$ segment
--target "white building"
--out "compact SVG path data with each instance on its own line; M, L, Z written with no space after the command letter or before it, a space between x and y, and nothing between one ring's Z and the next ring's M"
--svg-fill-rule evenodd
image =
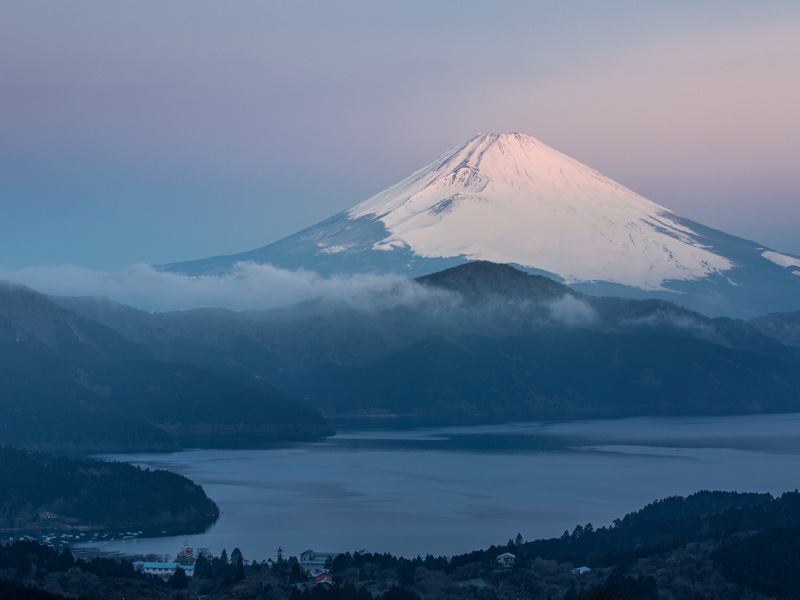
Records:
M508 553L503 553L497 557L498 566L502 568L513 568L516 558L514 554Z
M184 570L187 577L192 577L194 573L194 566L188 565L184 565L172 562L142 562L140 568L142 572L152 575L156 575L165 579L169 579L174 573L176 568L179 567Z
M592 570L591 568L584 566L573 569L571 572L573 574L577 574L582 575Z

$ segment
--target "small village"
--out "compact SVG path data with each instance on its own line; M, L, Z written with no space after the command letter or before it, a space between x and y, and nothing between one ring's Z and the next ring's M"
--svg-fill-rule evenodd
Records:
M452 557L421 556L413 560L397 559L388 555L372 555L365 548L352 554L309 549L302 552L299 557L285 558L282 549L278 547L276 559L248 562L237 548L229 556L224 549L220 557L216 557L206 548L194 549L186 540L173 561L157 561L137 560L132 563L136 571L161 578L171 586L178 587L177 582L192 588L200 600L214 598L213 585L201 583L204 578L208 579L214 564L224 563L234 570L233 583L244 585L248 575L268 573L277 577L278 585L295 600L299 600L309 594L313 597L319 596L321 590L344 586L351 590L364 589L375 597L394 589L406 589L409 585L424 586L418 574L450 569ZM449 585L442 579L435 586L443 586L457 591L457 596L471 597L501 590L525 589L525 580L534 572L512 552L502 552L491 558L484 568L474 565L468 569L474 576L463 579L464 567ZM566 590L575 588L575 578L582 578L592 572L591 568L584 566L572 568L566 564L559 567ZM393 563L395 569L388 569L381 562ZM262 584L262 591L267 590L271 584ZM270 590L269 594L275 594L278 590ZM524 580L517 581L521 574Z
M62 531L38 531L22 532L18 535L8 536L6 541L10 543L16 541L35 541L45 546L58 550L69 547L75 556L96 556L100 554L95 548L76 548L75 545L88 543L97 544L114 541L125 541L134 543L145 533L141 531L78 531L73 529L72 532Z

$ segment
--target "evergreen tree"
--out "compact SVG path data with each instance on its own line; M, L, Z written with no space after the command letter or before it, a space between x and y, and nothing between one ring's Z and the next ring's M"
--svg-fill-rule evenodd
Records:
M242 555L239 552L238 558L236 563L235 578L234 576L236 582L239 582L245 579L245 575ZM235 553L238 549L233 551Z
M232 565L236 565L238 563L238 559L243 557L241 550L237 547L232 551L230 558L230 562Z
M73 556L69 548L65 548L60 554L58 559L57 570L61 571L70 569L75 565L75 561Z
M168 581L167 584L169 588L180 590L188 588L188 579L184 570L180 566L176 566L175 570L173 574Z
M200 554L197 559L194 566L194 576L201 579L208 577L210 564L207 558L202 554Z

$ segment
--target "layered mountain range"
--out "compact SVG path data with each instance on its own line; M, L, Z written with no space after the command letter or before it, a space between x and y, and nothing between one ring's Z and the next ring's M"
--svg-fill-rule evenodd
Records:
M328 417L410 417L422 422L450 423L652 415L791 412L800 410L800 348L770 337L746 321L708 317L666 301L589 296L546 277L529 274L510 266L477 261L408 281L353 292L351 297L320 298L280 309L250 312L207 309L153 314L116 304L104 298L53 298L65 309L108 328L167 364L187 365L248 388L292 398Z
M251 261L292 269L304 268L324 274L393 273L413 278L477 259L512 264L530 273L542 274L586 293L634 298L663 298L711 316L753 317L772 312L796 311L800 302L800 259L685 219L531 137L520 134L479 134L391 187L341 213L296 234L261 248L244 253L162 266L168 270L193 275L226 273L236 262Z
M332 430L325 417L404 416L435 423L717 413L800 412L800 341L797 309L800 302L800 259L686 220L533 139L519 134L478 135L389 189L305 231L252 252L162 267L189 274L224 274L242 260L332 273L400 273L404 280L267 311L238 312L209 308L170 313L147 313L101 298L51 298L18 285L0 284L0 443L66 452L173 449L185 444L211 446L271 443L275 438L328 435Z

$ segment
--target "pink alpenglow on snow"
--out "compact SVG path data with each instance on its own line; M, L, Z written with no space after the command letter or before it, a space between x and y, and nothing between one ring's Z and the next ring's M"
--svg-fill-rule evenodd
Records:
M697 243L695 232L678 222L674 213L531 137L517 133L479 134L390 188L353 207L347 214L352 219L374 216L384 224L390 235L376 244L375 249L387 250L404 247L423 257L465 257L469 259L518 264L552 272L571 282L601 280L653 290L661 289L663 281L696 279L731 269L734 263Z

